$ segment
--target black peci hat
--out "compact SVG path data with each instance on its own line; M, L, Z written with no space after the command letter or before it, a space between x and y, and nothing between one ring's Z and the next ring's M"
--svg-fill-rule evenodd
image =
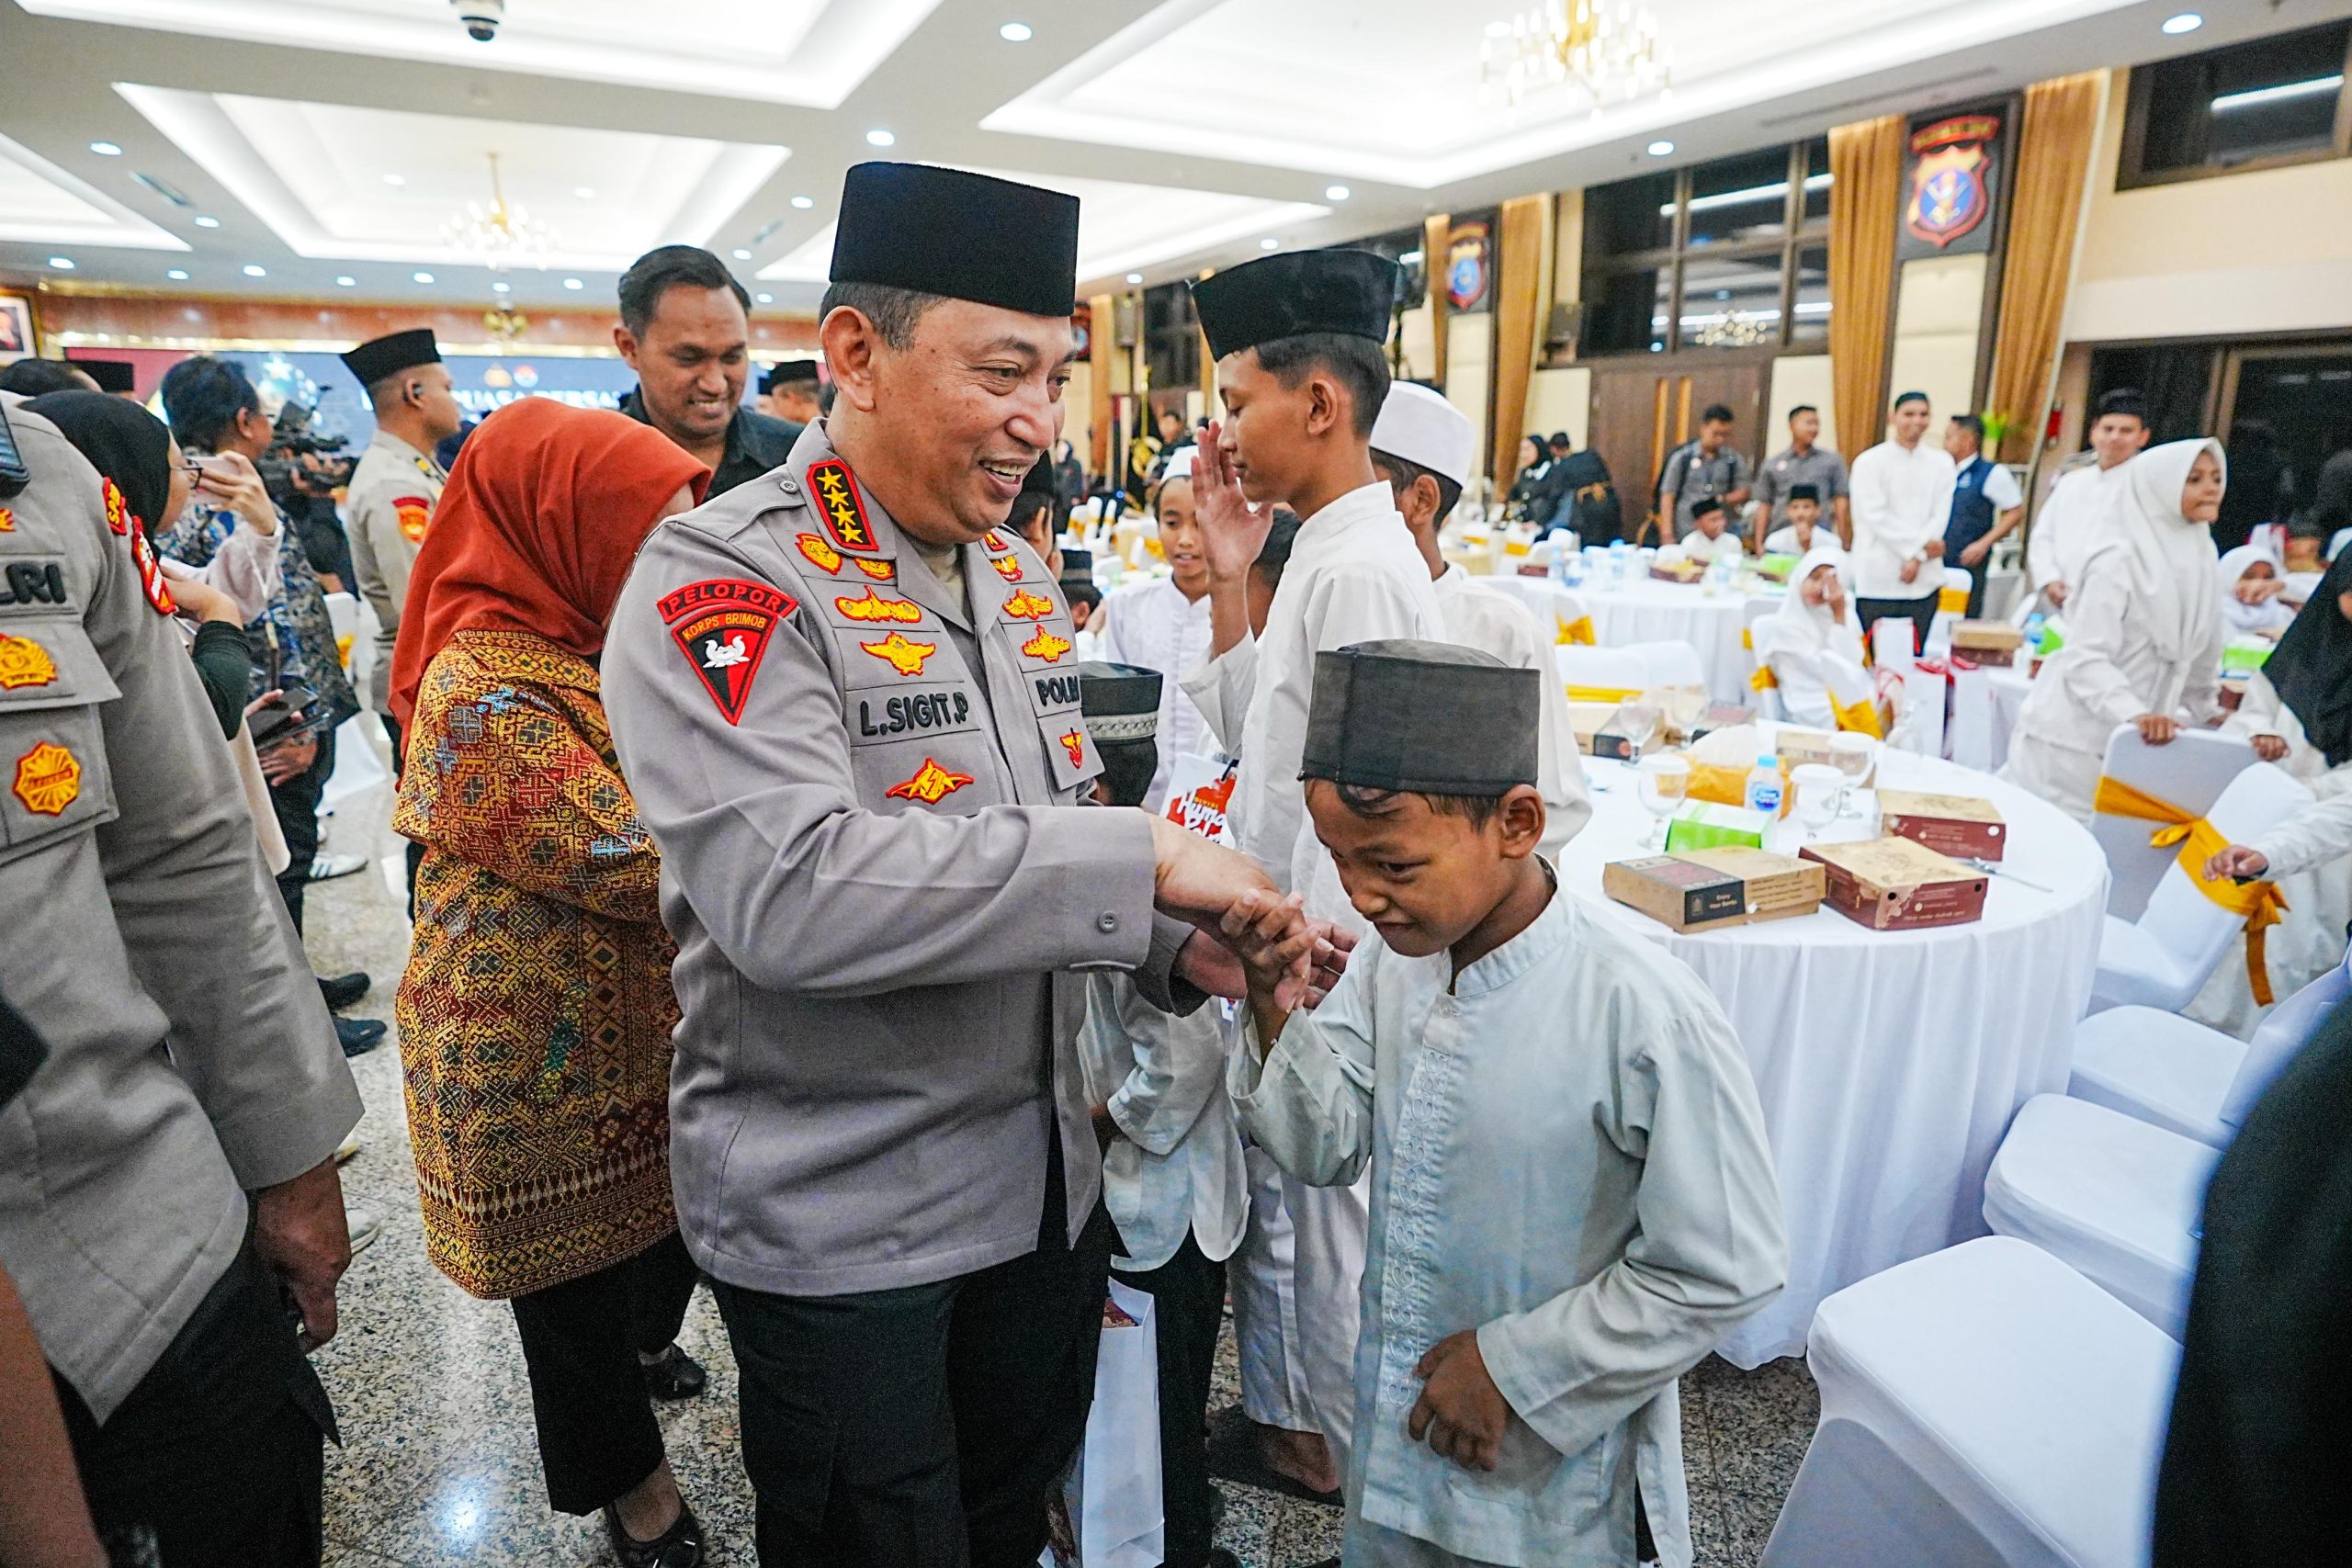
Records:
M1138 666L1099 660L1087 660L1079 665L1081 712L1089 731L1099 743L1154 739L1164 680L1160 671Z
M819 365L816 359L783 360L765 373L759 384L759 390L764 394L783 387L804 384L813 388L820 383Z
M1817 503L1821 501L1820 489L1816 483L1802 482L1791 485L1785 499L1789 502L1806 501Z
M1333 248L1267 255L1191 284L1192 298L1213 357L1219 358L1283 338L1317 333L1357 336L1385 344L1403 276L1396 264L1371 251Z
M1517 784L1536 783L1543 675L1464 646L1408 639L1365 642L1317 654L1300 776L1382 790L1481 796L1498 796Z
M831 282L882 285L978 302L1033 315L1069 317L1075 310L1080 200L1072 196L980 175L926 164L871 162L852 166L845 178L830 276Z
M364 343L339 356L363 387L370 387L408 368L442 362L434 333L428 327L390 333Z
M95 380L100 391L109 394L126 394L135 392L136 375L135 367L130 362L97 359L77 359L71 361L74 367L85 371Z

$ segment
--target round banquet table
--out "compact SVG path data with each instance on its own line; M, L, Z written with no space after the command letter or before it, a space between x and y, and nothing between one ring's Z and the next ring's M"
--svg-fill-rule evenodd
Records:
M1688 644L1697 653L1713 701L1745 705L1752 699L1750 656L1743 645L1744 607L1752 596L1778 600L1779 589L1757 596L1736 590L1711 593L1699 585L1672 583L1645 577L1610 587L1596 586L1590 580L1574 586L1547 580L1499 574L1478 580L1512 592L1545 620L1553 615L1552 590L1561 587L1582 602L1592 618L1597 644L1604 648L1658 641Z
M1656 819L1640 807L1634 773L1620 763L1585 760L1595 816L1560 856L1564 885L1690 965L1724 1005L1754 1071L1785 1207L1791 1256L1788 1287L1724 1343L1719 1353L1744 1369L1804 1351L1814 1311L1825 1296L1896 1264L1987 1233L1981 1213L1985 1171L2016 1111L2030 1096L2066 1089L2073 1032L2089 1000L2106 901L2107 865L2092 835L2052 807L2003 782L1943 761L1889 750L1882 772L1888 786L1989 797L2009 826L2003 874L1992 874L1981 921L1916 931L1874 931L1831 910L1725 930L1680 934L1601 893L1602 864L1645 853ZM1822 830L1823 840L1869 837L1870 822L1849 816Z

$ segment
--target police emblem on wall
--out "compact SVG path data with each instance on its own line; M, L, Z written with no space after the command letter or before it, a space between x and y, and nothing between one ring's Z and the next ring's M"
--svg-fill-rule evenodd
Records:
M1909 166L1903 213L1904 231L1897 250L1904 258L1989 250L1992 227L1988 224L1996 197L1995 147L2002 127L2002 115L1992 110L1943 117L1914 130L1907 145Z
M1457 312L1482 310L1487 308L1489 279L1489 227L1485 221L1471 221L1455 226L1450 234L1444 277L1448 308Z

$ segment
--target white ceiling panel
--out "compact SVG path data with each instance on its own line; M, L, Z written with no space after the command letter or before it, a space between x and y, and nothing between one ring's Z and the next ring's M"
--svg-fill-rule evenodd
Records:
M181 149L258 216L299 255L326 259L481 265L485 258L451 240L449 220L470 203L490 203L490 153L496 152L506 198L553 231L545 266L616 271L657 243L704 243L786 159L788 149L633 132L481 119L117 84L117 90Z
M187 250L186 243L79 179L56 167L6 136L0 136L0 241L21 241L68 247L91 244L180 251Z
M493 42L479 44L466 34L447 0L16 0L35 15L135 27L259 44L298 46L369 56L826 107L836 107L930 15L941 0L506 0L505 17Z

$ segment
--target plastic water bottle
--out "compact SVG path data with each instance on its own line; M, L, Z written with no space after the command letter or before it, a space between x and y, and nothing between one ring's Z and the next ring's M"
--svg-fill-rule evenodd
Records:
M2038 652L2045 623L2045 616L2038 610L2030 614L2022 627L2022 647L2030 654Z
M1769 753L1759 756L1747 777L1744 794L1747 809L1760 812L1769 818L1775 819L1780 816L1783 785L1776 755Z

